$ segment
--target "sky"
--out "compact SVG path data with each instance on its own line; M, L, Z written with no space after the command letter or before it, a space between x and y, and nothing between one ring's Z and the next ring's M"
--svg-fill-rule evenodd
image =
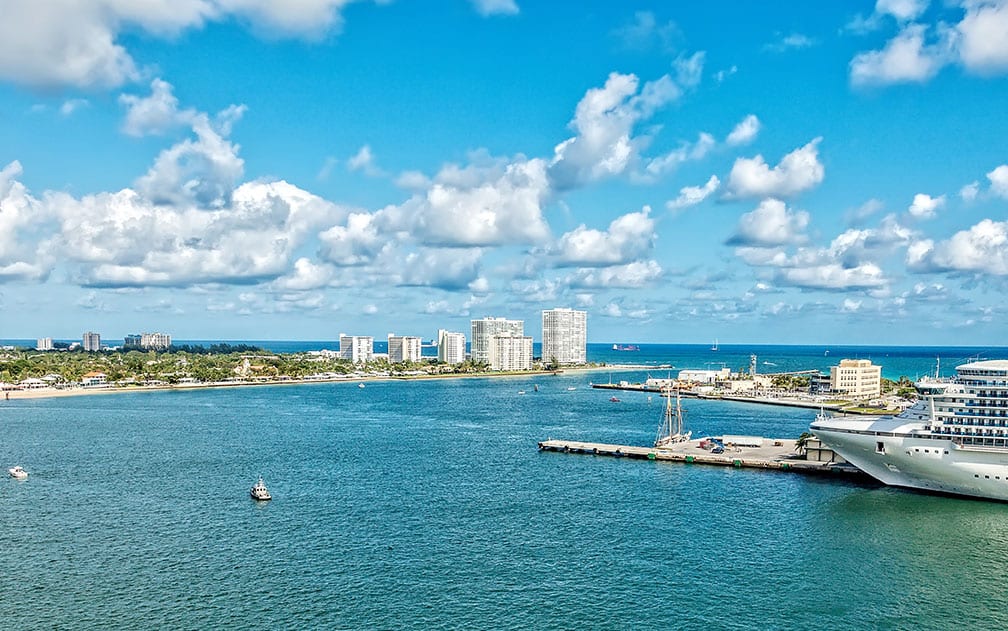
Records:
M111 339L130 333L163 331L178 339L332 340L341 332L384 338L389 332L433 338L439 328L469 332L469 319L491 316L525 319L527 333L539 338L541 309L571 307L588 311L588 342L1008 345L1008 0L880 0L873 2L550 2L525 0L37 0L5 3L0 29L0 338L77 338L87 330Z

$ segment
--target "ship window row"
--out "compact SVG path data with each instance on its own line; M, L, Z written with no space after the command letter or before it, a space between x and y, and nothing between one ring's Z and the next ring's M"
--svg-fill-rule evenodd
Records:
M979 430L971 431L967 429L943 427L945 428L937 428L934 433L940 435L962 437L965 439L995 440L998 445L1003 445L1005 433L1000 430ZM988 444L986 443L977 443L980 444Z
M1006 416L1006 411L986 411L982 409L967 409L953 412L955 417L990 417L997 418Z
M999 410L1004 409L1008 410L1008 402L1003 404L987 403L972 400L970 401L963 401L961 405L953 405L936 407L937 410L943 412L962 411L965 406L970 406L966 409L986 409Z
M999 400L1008 398L1008 390L996 390L992 391L982 390L970 390L965 393L970 395L985 398L997 399Z
M936 412L942 415L967 416L986 416L999 417L1008 415L1008 409L996 409L985 407L969 407L965 408L951 407L936 408Z
M948 425L969 426L973 425L978 426L1008 427L1008 419L1000 419L996 420L992 419L983 419L977 418L973 419L969 418L940 418L939 421L944 424Z
M938 432L938 434L952 437L954 441L960 445L975 445L983 447L998 447L1002 448L1006 447L1004 433L996 433L992 430L971 432L972 431L961 431L957 428L954 432L948 429Z

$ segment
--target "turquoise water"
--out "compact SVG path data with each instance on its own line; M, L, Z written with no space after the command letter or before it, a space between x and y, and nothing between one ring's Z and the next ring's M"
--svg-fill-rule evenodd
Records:
M659 401L625 392L619 405L586 385L604 372L546 377L344 384L125 394L0 403L0 465L22 464L32 474L28 480L0 479L1 628L395 628L422 629L489 628L538 629L601 628L1005 628L1008 624L1005 548L1008 543L1008 505L930 496L830 478L537 452L536 441L549 437L649 444L662 414ZM688 421L695 432L794 437L809 425L810 411L690 399ZM255 504L246 493L261 473L275 496L271 503Z

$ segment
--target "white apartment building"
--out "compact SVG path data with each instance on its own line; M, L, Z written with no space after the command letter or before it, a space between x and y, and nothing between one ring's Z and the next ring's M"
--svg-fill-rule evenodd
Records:
M491 336L488 348L488 362L491 370L509 371L532 370L532 337L515 334L511 332L504 332Z
M142 349L146 350L159 349L168 349L172 343L170 335L162 333L145 333L141 334L125 335L123 347L129 349Z
M140 346L146 349L168 349L171 345L171 336L165 333L146 333L140 336Z
M832 390L847 394L853 399L869 399L879 397L881 393L881 367L872 364L870 360L843 359L838 366L830 367L830 386Z
M36 350L41 351L49 351L54 349L53 342L52 338L45 337L47 338L38 338L37 341Z
M101 341L100 334L92 332L85 332L82 337L82 346L84 351L99 351L101 348Z
M586 327L587 315L586 311L580 311L567 308L556 308L542 311L542 362L551 362L555 360L560 364L586 364Z
M390 363L411 362L420 362L422 351L422 339L418 337L402 336L396 336L390 333L387 337L388 347L388 358Z
M170 334L161 333L142 333L140 343L142 348L149 349L166 349L170 347L172 343Z
M372 360L374 355L373 346L373 336L351 336L341 333L339 334L339 358L351 360L354 363L365 363Z
M473 361L490 362L489 353L491 339L494 335L509 333L518 336L524 336L524 320L510 320L505 318L485 317L477 320L471 320L471 357Z
M438 360L443 363L450 364L458 364L465 361L465 349L466 339L464 334L460 332L451 332L441 329L439 329L437 338L438 344Z

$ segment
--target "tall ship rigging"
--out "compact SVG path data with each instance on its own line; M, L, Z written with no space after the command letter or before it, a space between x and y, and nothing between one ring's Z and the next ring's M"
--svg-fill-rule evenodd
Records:
M855 419L819 415L810 429L822 442L855 466L887 485L1008 501L1008 360L985 360L959 365L952 379L926 378L915 383L922 396L917 403L898 416Z
M666 404L663 418L658 430L654 447L659 448L671 447L675 445L689 441L691 436L691 432L685 432L684 421L685 414L681 406L681 400L678 390L675 391L675 408L672 407L673 392L669 389L662 395L666 397Z

